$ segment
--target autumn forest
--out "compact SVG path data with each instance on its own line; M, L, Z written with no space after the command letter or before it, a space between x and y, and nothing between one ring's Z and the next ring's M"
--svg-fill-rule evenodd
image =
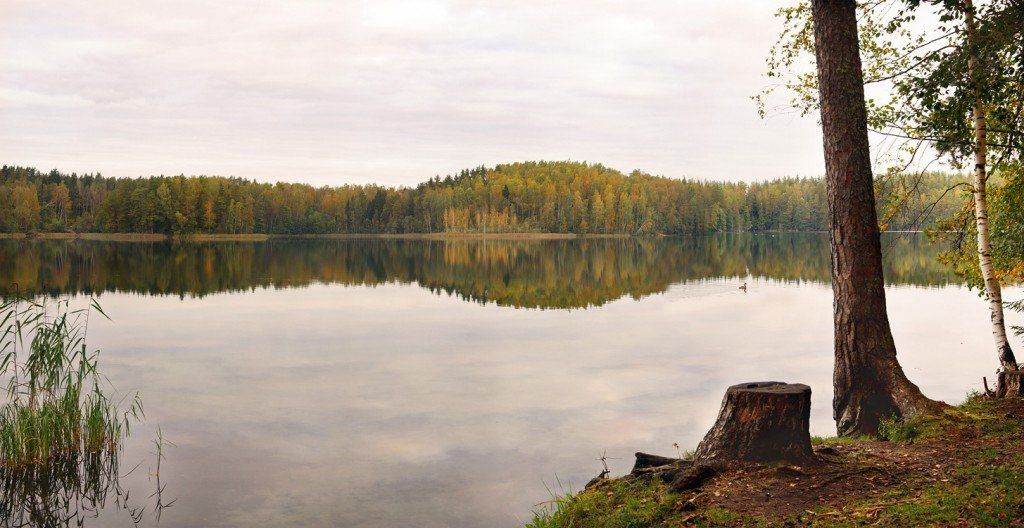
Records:
M541 161L479 167L443 177L436 176L414 187L391 188L374 185L349 185L321 187L295 183L261 183L240 178L168 176L136 178L111 178L96 174L76 174L5 165L0 171L0 232L211 233L315 234L334 233L484 233L539 232L649 235L747 231L818 231L827 228L825 180L794 177L751 183L674 179L635 171L627 175L599 164ZM949 190L960 181L956 175L929 173L905 179L878 180L884 227L893 230L915 230L951 215L960 207L962 197Z

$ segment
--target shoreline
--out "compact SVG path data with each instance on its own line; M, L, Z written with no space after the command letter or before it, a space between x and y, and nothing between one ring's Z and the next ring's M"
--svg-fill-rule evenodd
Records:
M58 233L35 233L31 235L24 233L0 233L0 240L6 239L27 240L81 240L104 241L142 242L157 242L177 240L200 241L265 241L274 235L256 234L200 234L180 236L155 233L78 233L60 232Z
M975 394L959 405L944 409L941 413L893 423L883 437L813 437L811 441L816 459L803 465L735 463L716 468L710 477L685 488L645 468L612 479L603 473L578 492L560 493L541 505L525 528L572 528L580 526L662 526L681 527L814 526L822 528L845 528L862 525L894 527L911 526L1018 526L1024 519L1019 499L1024 490L1024 459L1019 455L1020 431L1024 423L1024 402L1018 399L993 399ZM690 464L683 454L679 459L663 458L680 468Z
M263 242L273 238L330 239L396 239L419 240L550 240L595 239L660 238L672 238L694 236L741 234L762 235L793 234L823 234L828 232L822 231L730 231L726 232L713 232L688 235L666 234L635 235L619 233L593 233L589 234L532 232L494 233L334 233L312 234L270 234L260 233L234 234L218 233L179 235L174 235L159 233L75 233L71 232L23 233L0 233L0 240L8 239L73 240L140 242L185 241L196 242L240 241ZM892 234L919 234L923 231L886 231Z
M60 232L58 233L0 233L0 239L35 240L80 240L141 242L186 241L202 242L211 241L245 241L262 242L271 239L405 239L432 240L481 239L557 240L583 238L633 238L635 235L619 234L591 234L581 235L569 233L386 233L335 233L313 234L265 234L261 233L239 234L220 234L216 233L204 234L174 235L158 233L82 233Z

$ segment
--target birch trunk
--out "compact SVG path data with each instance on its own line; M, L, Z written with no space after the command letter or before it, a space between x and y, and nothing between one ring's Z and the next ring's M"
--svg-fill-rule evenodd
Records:
M999 359L1003 370L1014 371L1019 369L1006 332L1001 287L992 264L990 235L988 221L987 188L987 138L986 109L982 99L979 95L975 100L972 117L974 125L974 155L975 159L973 193L974 197L977 238L977 247L980 271L984 281L985 293L989 303L993 335ZM977 47L976 38L977 29L973 1L967 0L965 13L969 52L968 59L969 74L975 85L974 90L980 90L977 86L982 74L976 52Z

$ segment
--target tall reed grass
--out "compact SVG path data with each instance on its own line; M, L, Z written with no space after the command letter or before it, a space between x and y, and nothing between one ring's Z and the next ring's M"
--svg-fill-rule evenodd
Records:
M108 396L109 383L98 371L98 351L89 351L86 342L89 317L93 314L107 316L94 300L88 308L71 310L68 300L47 303L20 299L7 299L0 306L0 378L6 381L6 399L0 408L0 468L40 469L55 463L87 460L91 456L114 453L133 422L141 418L143 411L138 395L117 399Z

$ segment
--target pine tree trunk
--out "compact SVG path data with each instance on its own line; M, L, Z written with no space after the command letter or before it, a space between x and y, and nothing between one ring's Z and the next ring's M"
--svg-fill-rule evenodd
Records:
M882 267L880 235L877 223L867 130L867 119L857 33L855 0L812 0L812 6L828 194L835 327L834 414L840 435L874 434L883 419L921 414L940 408L941 404L928 399L905 375L897 360L895 346L887 315Z
M986 296L989 302L992 331L999 359L1003 370L1014 371L1019 369L1006 332L1000 283L993 268L988 220L987 189L987 128L985 107L981 97L977 97L973 109L974 134L975 138L974 151L975 163L973 192L974 196L979 266L984 282ZM973 2L967 0L965 13L968 41L968 67L970 76L975 84L979 83L982 73L976 53L976 34L977 30Z

